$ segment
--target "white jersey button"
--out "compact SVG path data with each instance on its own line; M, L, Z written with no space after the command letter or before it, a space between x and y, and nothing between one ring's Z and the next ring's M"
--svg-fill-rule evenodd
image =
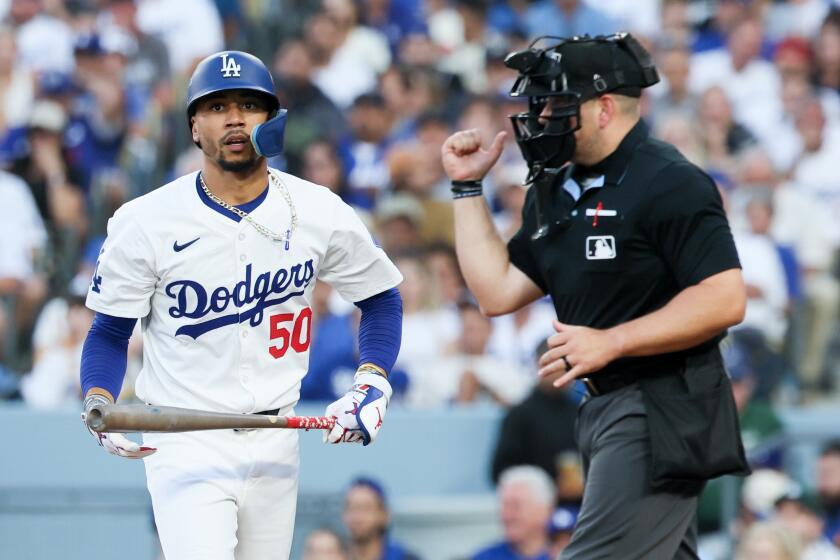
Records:
M241 335L243 338L247 337L248 333L248 331L247 330L243 330L241 331Z
M246 259L247 258L246 255L242 254L241 256L240 254L240 261L244 262Z
M240 240L244 240L246 236L245 235L244 233L240 233L238 236L239 241Z

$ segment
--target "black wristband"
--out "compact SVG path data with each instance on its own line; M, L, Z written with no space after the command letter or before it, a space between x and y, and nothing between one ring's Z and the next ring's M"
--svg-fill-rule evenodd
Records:
M453 180L451 183L451 189L454 199L479 196L482 195L482 180L475 180L459 181Z

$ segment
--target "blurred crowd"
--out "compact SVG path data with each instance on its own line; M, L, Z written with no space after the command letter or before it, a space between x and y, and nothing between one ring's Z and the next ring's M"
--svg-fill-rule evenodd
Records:
M504 67L505 55L541 35L565 36L630 31L650 49L663 80L643 96L643 116L654 135L672 143L713 178L724 196L750 297L745 321L728 336L726 355L741 410L747 447L756 465L781 472L783 450L766 444L783 431L773 408L778 405L807 405L840 395L840 272L840 178L834 167L840 152L840 1L829 0L0 0L0 359L0 399L22 399L33 407L48 408L79 402L78 371L81 346L93 317L83 302L109 218L118 206L200 166L202 153L192 145L185 118L186 82L199 59L224 48L252 51L273 71L281 104L289 110L284 153L270 164L333 190L357 210L406 278L400 287L405 311L402 349L392 376L396 405L416 408L484 403L509 409L492 469L495 479L508 467L525 462L541 466L561 488L564 452L575 448L571 432L537 435L528 429L550 414L571 429L578 389L557 394L537 383L534 366L540 343L552 332L553 307L545 300L505 317L485 318L466 290L453 249L453 219L448 182L440 162L440 145L455 129L478 128L488 141L524 106L507 95L516 74ZM303 400L332 400L344 392L356 367L358 311L323 284L317 285L311 367L301 389ZM501 159L483 184L499 230L507 238L519 228L527 170L511 133ZM129 371L122 398L129 399L143 357L139 332L129 347ZM761 541L761 527L747 533Z

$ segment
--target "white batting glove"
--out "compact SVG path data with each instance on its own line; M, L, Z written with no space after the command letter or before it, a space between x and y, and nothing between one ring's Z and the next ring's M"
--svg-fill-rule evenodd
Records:
M324 434L324 442L335 443L345 442L362 443L366 446L374 441L380 429L392 391L391 387L387 379L383 376L370 370L359 369L354 378L354 384L346 394L328 406L325 413L327 417L335 418L335 424L331 431Z
M130 440L119 433L104 433L96 432L87 427L85 421L87 413L93 406L107 404L112 404L110 400L103 395L94 393L85 398L84 403L84 411L81 415L81 419L90 433L96 438L99 445L111 454L125 458L138 459L146 457L156 452L156 448L142 446Z

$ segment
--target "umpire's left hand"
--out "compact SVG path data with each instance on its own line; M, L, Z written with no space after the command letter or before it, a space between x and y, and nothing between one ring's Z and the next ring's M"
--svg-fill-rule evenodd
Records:
M552 384L556 387L562 387L578 378L599 370L622 355L621 342L613 331L596 329L580 326L567 325L555 320L553 324L557 333L548 338L549 350L542 355L539 361L539 376L544 377L564 373Z

